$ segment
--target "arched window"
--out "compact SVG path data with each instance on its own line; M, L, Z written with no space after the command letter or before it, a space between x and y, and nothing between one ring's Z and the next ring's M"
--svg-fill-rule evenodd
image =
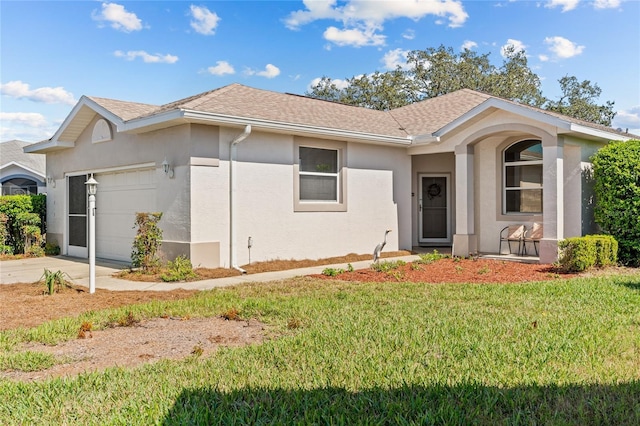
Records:
M34 180L23 178L13 178L9 179L2 183L2 195L26 195L30 194L33 195L37 194L37 184Z
M503 209L505 214L516 213L538 214L542 213L542 196L543 188L542 184L543 168L542 145L540 140L524 140L511 145L504 151L503 164L504 181L503 192Z

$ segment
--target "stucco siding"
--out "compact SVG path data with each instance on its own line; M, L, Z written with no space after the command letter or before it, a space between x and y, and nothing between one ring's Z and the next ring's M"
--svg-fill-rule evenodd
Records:
M410 244L410 221L408 217L403 222L399 220L399 210L408 214L410 159L402 149L366 146L352 143L347 145L346 183L347 191L347 212L304 212L294 211L294 138L290 136L279 136L260 133L254 133L238 146L236 168L236 194L237 258L240 265L256 261L275 259L312 259L346 254L351 252L369 253L382 239L387 228L395 231L389 236L387 250L397 250L399 238ZM228 235L221 238L221 265L228 266L230 257ZM228 161L220 161L220 173L228 174ZM248 246L249 236L252 242L251 251ZM221 152L227 149L221 141ZM229 135L220 139L225 142Z

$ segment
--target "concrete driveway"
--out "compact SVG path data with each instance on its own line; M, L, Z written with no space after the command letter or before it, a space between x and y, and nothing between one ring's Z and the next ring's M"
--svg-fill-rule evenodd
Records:
M49 256L45 257L0 261L0 284L29 283L37 282L43 275L45 268L55 273L59 270L67 274L74 283L81 285L88 285L89 281L89 265L87 259L83 259L60 256ZM127 265L123 263L120 264L109 261L96 260L96 281L107 278L122 269L126 269Z

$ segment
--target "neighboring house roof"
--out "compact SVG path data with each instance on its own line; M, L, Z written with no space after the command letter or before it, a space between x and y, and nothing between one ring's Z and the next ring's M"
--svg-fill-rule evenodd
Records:
M12 165L15 165L44 178L46 171L46 156L42 154L28 154L24 152L24 147L32 145L31 143L17 140L11 140L0 143L0 170Z
M201 123L243 126L249 124L257 130L283 132L294 134L329 137L334 136L359 141L409 145L414 141L436 140L469 121L473 121L498 109L505 110L553 125L562 133L576 133L600 139L611 139L615 134L620 139L629 139L633 136L605 127L468 89L461 90L389 111L381 111L358 107L297 95L275 92L248 87L240 84L233 84L159 106L101 98L83 96L53 138L26 150L32 152L45 152L49 150L71 147L79 135L98 113L115 124L119 132L139 133L164 128L183 123Z

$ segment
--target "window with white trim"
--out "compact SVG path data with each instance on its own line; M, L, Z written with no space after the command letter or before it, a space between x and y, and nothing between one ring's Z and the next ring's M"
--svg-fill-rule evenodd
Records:
M336 149L329 149L299 146L299 198L301 202L338 202L339 192L339 151Z
M543 180L543 167L542 144L540 140L524 140L511 145L504 151L503 162L503 210L505 214L522 213L533 214L542 212Z

